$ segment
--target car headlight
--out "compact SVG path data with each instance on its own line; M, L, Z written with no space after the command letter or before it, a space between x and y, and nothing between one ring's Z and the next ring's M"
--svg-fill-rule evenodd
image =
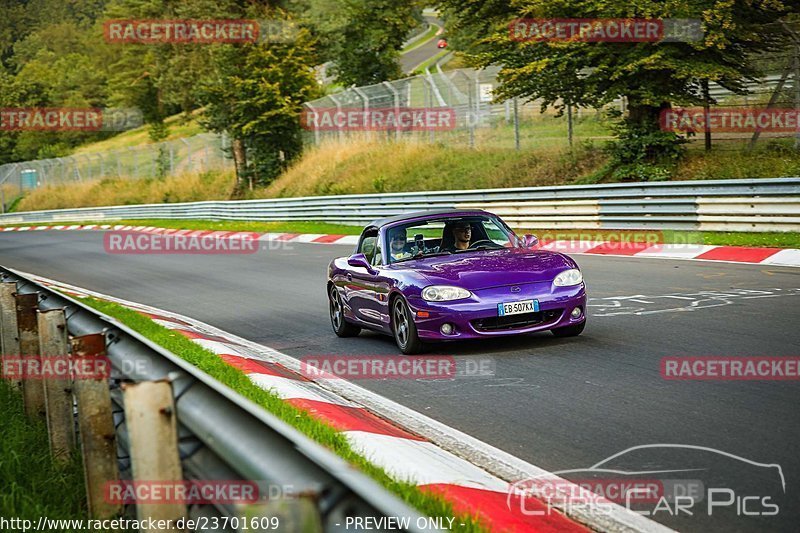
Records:
M433 301L437 302L463 299L471 297L471 293L463 288L451 286L440 286L429 286L422 290L422 297L427 301Z
M554 279L553 284L556 286L574 286L579 284L583 281L582 272L578 269L568 269L558 274Z

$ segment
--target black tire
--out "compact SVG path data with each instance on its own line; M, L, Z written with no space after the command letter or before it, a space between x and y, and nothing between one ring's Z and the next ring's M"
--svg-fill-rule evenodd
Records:
M417 330L409 309L403 298L398 297L393 300L391 314L392 331L397 345L403 354L410 355L421 352L424 346L418 335Z
M344 315L344 306L338 291L335 286L332 285L329 290L329 307L331 323L333 330L338 337L351 337L356 336L360 333L361 328L347 322Z
M557 337L571 337L580 335L584 329L586 324L585 320L578 324L573 325L565 327L558 328L551 330L552 334Z

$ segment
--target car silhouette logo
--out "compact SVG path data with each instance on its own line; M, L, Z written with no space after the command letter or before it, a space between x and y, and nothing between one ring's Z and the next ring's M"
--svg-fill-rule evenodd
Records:
M517 293L521 291L521 288L518 286L512 286L510 290L511 290L511 292Z

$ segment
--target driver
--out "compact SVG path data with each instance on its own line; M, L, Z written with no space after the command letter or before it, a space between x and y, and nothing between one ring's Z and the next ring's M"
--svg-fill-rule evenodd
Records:
M463 250L467 250L470 245L472 233L471 234L472 228L470 223L466 221L457 221L450 227L454 237L454 241L453 245L449 251Z
M400 228L393 230L390 236L390 246L389 251L391 262L409 258L412 254L406 251L405 248L407 241L407 236L405 228Z

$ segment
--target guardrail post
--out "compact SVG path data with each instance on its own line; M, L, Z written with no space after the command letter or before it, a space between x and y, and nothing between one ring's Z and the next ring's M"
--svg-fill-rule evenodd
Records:
M43 376L44 394L47 424L51 455L58 460L69 460L75 447L75 440L73 402L68 354L68 342L64 309L59 309L38 312L38 323L40 350L43 364L46 358L54 358L59 360L56 367L56 361L52 361L54 369L62 368L66 371L63 376Z
M0 346L2 355L7 356L15 356L19 355L19 345L17 327L15 295L16 289L16 282L2 282L0 286Z
M165 380L123 385L125 415L129 438L134 483L153 482L179 483L184 479L178 451L176 416L171 384ZM176 521L187 514L185 503L149 502L136 503L137 519L171 520Z
M18 334L16 308L15 296L16 290L16 282L2 282L0 285L0 355L10 358L18 357L20 353ZM19 390L22 386L22 382L21 378L15 378L8 381L14 389Z
M24 408L27 415L32 418L45 415L44 387L41 379L28 379L26 366L34 359L39 359L39 343L38 326L36 312L38 308L38 293L20 294L15 294L19 343L20 347L19 354L24 359L22 380Z
M113 518L121 513L123 504L110 502L106 497L106 484L118 481L119 475L117 460L116 434L113 420L111 400L107 377L97 373L90 378L73 380L73 388L78 408L78 421L88 505L90 516L97 519ZM104 334L92 334L75 338L71 340L72 356L78 365L87 364L93 368L102 368L102 365L111 365L106 358Z

